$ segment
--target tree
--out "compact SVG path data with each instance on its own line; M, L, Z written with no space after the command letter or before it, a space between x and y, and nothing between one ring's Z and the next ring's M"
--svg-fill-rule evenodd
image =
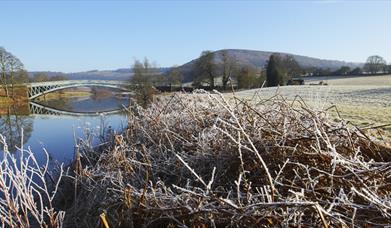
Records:
M14 56L10 56L9 61L9 69L10 81L12 89L12 97L14 97L15 96L14 91L14 87L16 82L15 80L15 76L18 71L23 70L23 65L21 61L17 58Z
M352 70L349 74L352 75L361 75L362 73L362 69L360 67L356 67L356 68Z
M5 91L6 96L9 97L9 92L8 85L11 84L12 92L12 96L14 95L13 92L14 94L15 75L18 71L23 70L23 65L21 61L16 57L10 53L6 51L3 47L0 47L0 72L1 76L0 78L2 86Z
M135 61L132 67L133 71L133 76L131 79L131 81L135 89L136 97L136 99L140 105L144 106L148 105L152 98L154 91L152 85L152 77L157 76L156 67L152 67L152 66L147 58L145 58L143 63L142 61L136 60Z
M257 84L257 73L255 69L249 66L243 66L239 71L236 78L237 82L237 87L240 89L248 89L258 87Z
M283 67L284 67L287 74L288 78L290 78L302 75L304 72L304 71L297 62L292 55L287 55L282 60Z
M364 67L366 71L372 74L376 74L381 72L382 71L383 71L385 64L386 66L386 62L381 56L375 55L368 57L366 63Z
M174 66L168 73L166 76L166 82L169 86L176 85L181 85L182 81L182 76L180 72L176 66Z
M351 68L347 66L341 66L341 67L333 73L336 75L346 75L350 73L351 72Z
M29 73L25 70L20 70L16 72L14 78L14 82L15 84L28 83L30 80L28 74Z
M267 86L271 87L281 85L285 85L288 80L287 75L283 66L282 65L282 60L280 55L276 54L272 54L269 59L269 60L267 64Z
M229 82L233 74L236 69L236 62L234 58L230 56L227 50L224 50L222 53L222 82L223 90L226 90L228 82Z
M205 82L213 89L215 86L215 79L217 76L217 72L216 66L214 60L214 53L210 51L204 51L200 54L202 55L197 59L195 64L194 65L195 69L194 70L197 74L195 78L195 85L200 85Z
M0 63L1 79L1 83L7 97L9 96L8 87L7 76L9 68L8 62L9 54L3 47L0 47Z

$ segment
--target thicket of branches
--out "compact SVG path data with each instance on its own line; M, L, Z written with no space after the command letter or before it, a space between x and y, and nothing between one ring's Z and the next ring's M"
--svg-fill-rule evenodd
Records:
M322 226L388 226L391 218L391 149L372 142L361 130L347 126L346 121L333 122L328 119L327 111L309 108L299 97L293 103L278 95L266 100L255 95L248 100L200 91L195 94L175 94L159 97L147 108L134 105L129 112L128 126L123 133L106 135L103 145L92 146L92 134L78 143L75 159L66 175L59 169L57 182L48 172L48 162L42 168L30 150L22 147L16 155L9 153L5 139L0 137L4 152L0 161L0 220L3 226L18 227L40 226L45 227L96 227L100 224L107 227L151 227L174 226L183 227L206 226L210 227L287 226L291 225Z
M234 98L229 100L221 95L202 92L195 95L176 94L159 98L149 108L133 107L129 117L129 126L123 134L113 135L111 144L94 149L87 143L82 145L74 165L75 175L64 182L62 188L76 191L60 201L69 203L61 209L66 210L65 224L69 226L94 227L100 223L112 226L138 227L142 225L156 227L173 225L182 227L205 226L215 227L228 226L234 227L290 225L325 226L348 226L383 225L388 224L391 218L391 151L374 143L356 128L349 128L344 121L330 122L325 111L312 109L298 98L293 104L278 96L265 100L254 96L252 100L245 101Z
M5 137L0 134L0 145L2 148L2 152L0 155L0 221L1 227L62 227L65 214L65 212L56 209L53 202L63 175L63 170L61 165L58 173L57 178L50 174L49 165L49 154L45 151L46 158L46 163L42 165L37 159L32 151L28 148L20 147L16 153L11 153L6 142Z

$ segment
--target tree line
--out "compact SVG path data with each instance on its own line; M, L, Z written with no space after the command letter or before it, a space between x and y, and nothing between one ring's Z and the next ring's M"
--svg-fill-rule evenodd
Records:
M0 46L0 83L6 97L15 97L15 88L20 84L30 82L38 82L49 81L66 80L67 76L61 75L50 77L45 73L37 73L32 76L34 77L29 77L29 75L20 59L15 56L4 48Z
M383 57L377 55L369 56L363 67L357 67L352 69L348 66L342 66L338 69L333 71L329 69L315 68L304 68L300 66L293 56L289 55L274 54L270 55L269 59L266 64L262 69L257 69L250 66L240 66L235 58L229 55L228 51L222 51L220 58L220 62L216 62L216 52L204 51L196 61L193 68L194 76L193 87L207 86L211 88L216 88L216 82L219 81L222 90L229 89L228 85L234 86L239 89L246 89L259 87L263 85L268 86L280 86L295 83L293 79L305 76L327 76L332 75L336 76L351 75L366 75L391 74L391 65L387 64Z
M378 55L373 55L368 57L363 67L360 67L352 68L348 66L342 66L338 69L334 71L328 68L329 69L319 68L309 68L307 71L309 75L320 76L346 76L350 75L354 76L361 75L372 75L391 74L391 65L387 65L387 64L386 60L382 57Z
M304 74L304 70L299 65L292 55L286 55L272 54L266 64L261 70L251 66L241 65L235 57L230 55L228 51L225 50L221 52L221 56L215 56L216 52L206 51L202 52L200 58L197 59L193 67L193 74L195 75L193 83L193 87L199 87L206 86L212 89L218 87L215 82L219 82L221 90L225 90L233 88L240 89L246 89L257 88L263 86L268 86L285 85L289 83L294 76L299 76ZM221 60L218 62L215 60L217 59Z
M391 73L391 68L382 57L375 55L368 58L363 68L357 67L352 69L348 66L343 66L336 70L317 68L305 68L301 67L292 55L271 54L263 69L258 69L251 66L241 65L239 61L226 50L221 52L203 51L198 59L193 63L191 71L193 80L191 84L192 88L216 89L220 90L245 89L258 88L262 86L280 86L298 83L297 79L303 76L354 75L370 74L371 75ZM145 59L144 62L136 60L132 67L134 75L132 79L133 84L144 85L139 88L140 96L147 100L153 90L145 89L145 85L148 87L157 86L171 86L178 87L182 86L183 75L182 75L179 67L175 66L171 68L168 72L161 73L156 66Z

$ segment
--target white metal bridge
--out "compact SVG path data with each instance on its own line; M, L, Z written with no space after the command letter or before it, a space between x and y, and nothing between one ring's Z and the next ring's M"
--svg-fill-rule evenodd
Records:
M130 91L131 85L133 85L129 82L123 81L101 80L66 80L62 81L39 82L31 83L24 83L27 87L29 100L33 100L35 98L48 93L68 88L83 87L105 87L119 89L125 91Z

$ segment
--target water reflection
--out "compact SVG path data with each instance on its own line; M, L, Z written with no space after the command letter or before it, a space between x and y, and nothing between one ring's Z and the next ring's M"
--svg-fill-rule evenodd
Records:
M117 110L128 105L129 101L127 97L94 95L92 94L88 96L72 97L63 97L60 99L54 99L40 100L40 105L53 110L57 110L55 114L48 112L33 112L31 105L27 102L16 105L6 106L0 106L0 134L4 136L10 152L16 152L18 147L23 143L25 148L29 147L37 157L39 163L45 160L43 148L47 150L53 160L66 163L73 159L74 152L75 140L86 137L86 132L99 136L105 129L110 129L114 132L118 132L125 127L127 122L126 113L111 113L106 111ZM0 145L0 157L4 146ZM78 114L85 112L82 116ZM102 112L106 114L96 114Z
M16 115L18 110L19 106L10 106L5 109L3 109L0 116L0 133L4 136L10 152L16 152L16 147L21 145L27 142L31 136L33 129L34 116L24 115Z
M60 99L47 99L43 96L36 100L34 102L46 107L57 109L63 111L73 112L78 113L87 113L106 112L121 109L129 104L129 96L123 96L121 91L97 88L96 86L91 88L85 88L81 91L88 94L87 95L81 96L64 96L58 95Z

